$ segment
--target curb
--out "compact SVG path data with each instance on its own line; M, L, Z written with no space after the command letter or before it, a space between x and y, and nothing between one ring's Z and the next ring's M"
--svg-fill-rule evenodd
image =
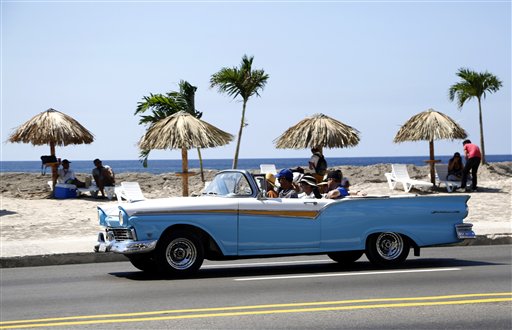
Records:
M30 267L43 266L49 266L62 265L77 264L96 263L113 262L128 261L127 257L121 254L108 253L81 252L83 253L69 253L57 254L41 255L21 256L0 258L0 268Z
M81 252L83 253L66 253L60 254L38 255L11 257L0 257L0 268L32 267L76 264L116 262L128 261L128 258L121 254L107 253ZM455 244L454 246L470 246L493 245L503 245L512 244L512 235L508 234L496 234L488 236L482 235L477 235L476 239Z

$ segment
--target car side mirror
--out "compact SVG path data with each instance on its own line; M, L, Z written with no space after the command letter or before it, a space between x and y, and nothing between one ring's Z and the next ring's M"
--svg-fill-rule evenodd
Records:
M267 199L265 191L261 190L260 190L257 195L257 199L260 200L267 200L268 198Z

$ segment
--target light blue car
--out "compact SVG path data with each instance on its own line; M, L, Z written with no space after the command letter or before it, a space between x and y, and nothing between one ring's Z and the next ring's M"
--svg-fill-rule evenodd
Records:
M264 197L265 181L263 175L255 175L243 170L227 170L218 173L201 196L154 199L121 204L115 210L98 207L99 221L106 231L99 234L95 251L120 253L126 255L135 267L144 271L160 271L175 275L188 275L197 271L201 266L204 259L215 260L279 255L326 254L335 261L342 263L353 263L365 253L370 262L380 266L393 266L405 261L412 247L416 256L420 254L420 247L457 243L475 237L471 224L462 222L468 213L467 204L469 195L401 196L382 196L348 197L339 200L319 199L269 199Z

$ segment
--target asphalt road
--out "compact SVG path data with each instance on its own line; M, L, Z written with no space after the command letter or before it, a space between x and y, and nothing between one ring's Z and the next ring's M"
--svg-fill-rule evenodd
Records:
M206 262L196 277L188 279L176 279L145 275L126 262L21 268L1 269L1 328L34 327L70 329L100 328L105 329L159 329L164 328L187 329L301 328L418 329L448 328L453 329L512 329L512 277L511 268L512 250L510 245L451 247L423 249L421 258L411 256L400 269L376 269L364 258L349 267L341 267L324 256L314 256L211 262Z

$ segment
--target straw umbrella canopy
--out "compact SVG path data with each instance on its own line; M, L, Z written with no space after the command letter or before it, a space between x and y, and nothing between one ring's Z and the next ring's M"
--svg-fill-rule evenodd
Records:
M182 180L183 196L188 196L188 176L194 174L188 172L188 154L187 150L193 148L202 148L215 147L225 145L232 141L233 135L229 134L206 122L196 118L188 112L180 111L172 115L158 121L148 129L146 133L139 142L139 148L144 150L159 149L181 149L182 153L182 173L176 173L182 176Z
M274 140L276 148L281 149L289 148L290 149L304 149L316 147L321 149L325 147L330 148L343 148L356 146L360 140L359 136L360 132L356 129L337 120L320 113L304 119L299 122L295 125L289 128L280 136Z
M93 142L94 138L93 134L73 118L65 114L51 108L38 114L20 126L12 133L8 139L9 142L18 143L30 143L36 146L49 144L50 148L50 154L55 157L55 146L65 146L73 144L89 144ZM52 171L53 187L55 187L57 176L57 166L52 166Z
M447 139L453 140L456 139L465 139L467 135L466 131L461 127L452 119L446 115L433 109L428 109L428 110L415 115L408 120L399 130L394 139L393 142L398 143L409 141L417 141L424 140L429 141L429 151L430 157L428 161L430 165L430 170L431 182L435 185L435 172L434 163L437 162L434 158L434 140Z

